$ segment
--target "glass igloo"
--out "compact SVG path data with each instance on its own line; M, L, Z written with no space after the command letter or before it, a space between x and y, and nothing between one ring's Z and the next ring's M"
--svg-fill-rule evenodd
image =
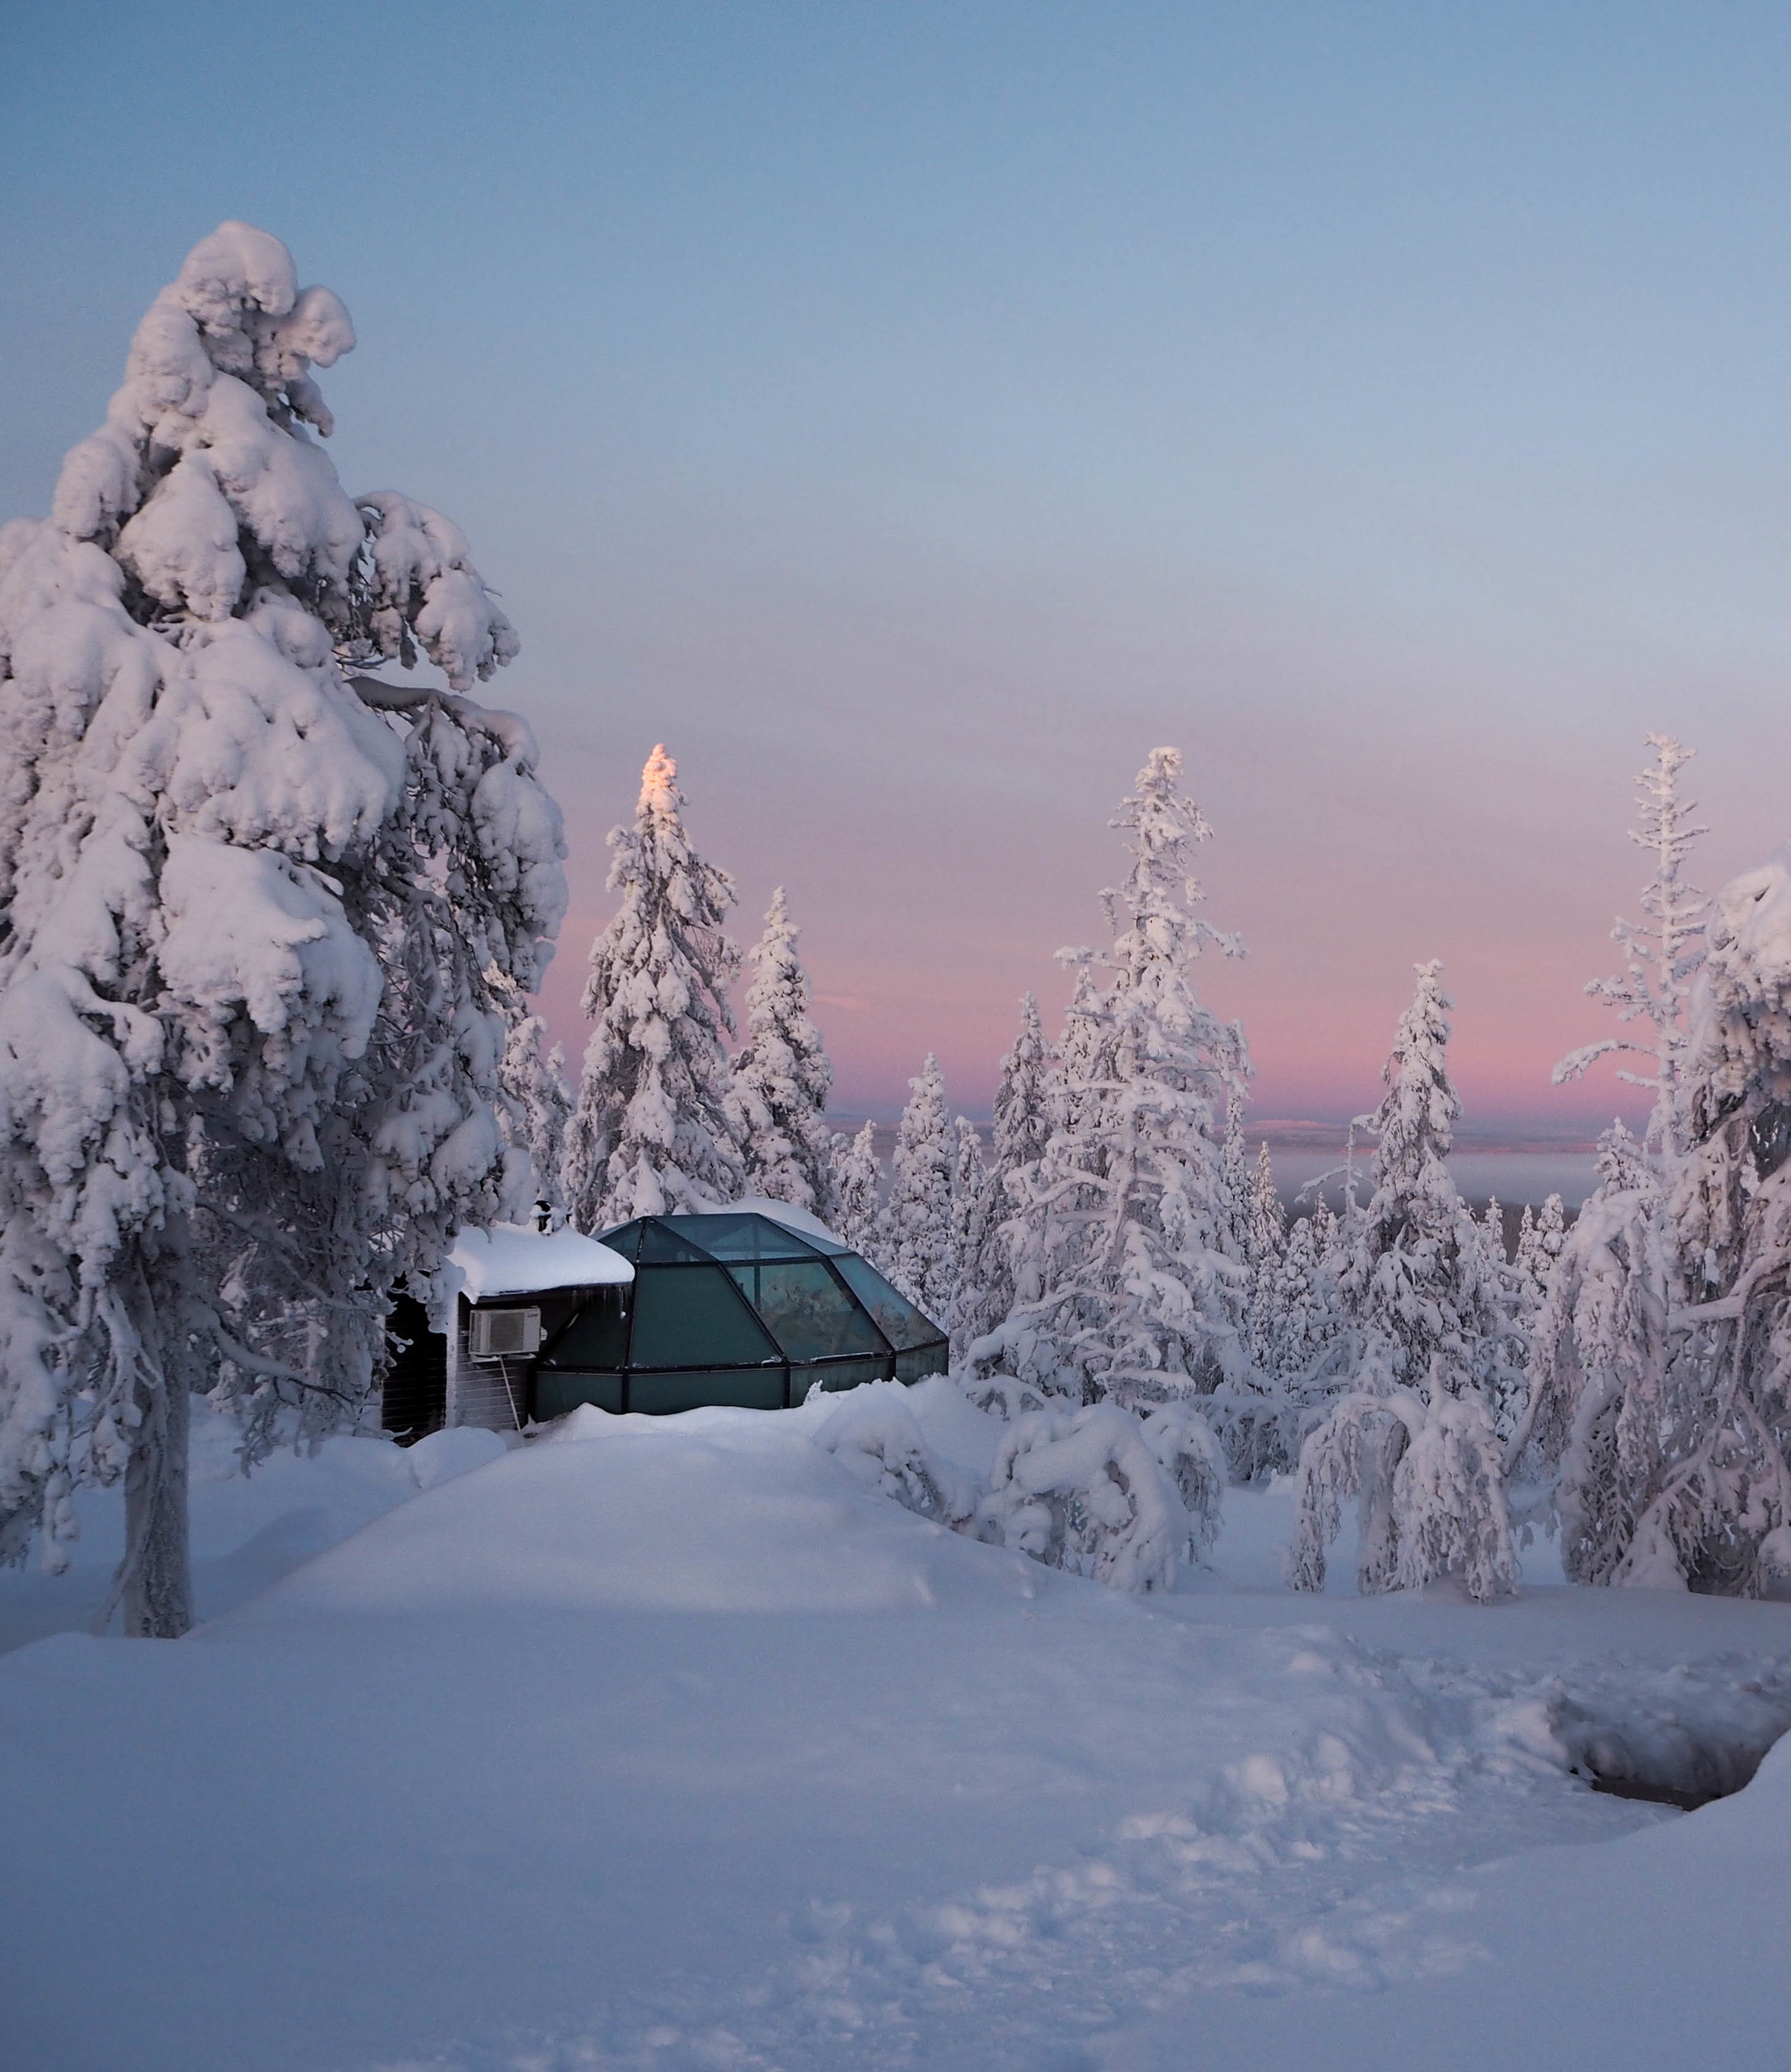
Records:
M838 1391L881 1378L911 1383L947 1368L946 1335L861 1257L814 1227L799 1231L757 1211L644 1217L599 1234L602 1243L634 1265L632 1284L602 1289L542 1350L533 1374L533 1416L544 1421L584 1403L616 1412L669 1413L710 1404L774 1409L800 1404L814 1387Z

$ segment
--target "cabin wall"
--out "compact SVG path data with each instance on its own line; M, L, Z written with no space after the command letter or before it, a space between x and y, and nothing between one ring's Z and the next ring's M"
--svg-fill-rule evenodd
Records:
M455 1298L454 1326L447 1339L446 1422L451 1425L470 1425L503 1432L517 1429L530 1420L535 1359L512 1357L500 1360L475 1360L471 1355L471 1318L475 1309L537 1308L541 1313L542 1346L546 1346L596 1292L591 1287L545 1289L525 1294L493 1296L472 1303L463 1294Z

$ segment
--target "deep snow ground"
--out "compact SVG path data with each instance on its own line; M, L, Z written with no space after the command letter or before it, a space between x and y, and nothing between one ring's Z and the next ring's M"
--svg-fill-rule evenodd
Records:
M1564 1767L1603 1738L1604 1758L1682 1768L1702 1748L1762 1745L1791 1719L1791 1607L1530 1585L1513 1605L1288 1595L1276 1579L1285 1498L1232 1491L1213 1572L1171 1597L1136 1602L944 1532L859 1488L806 1437L812 1416L711 1412L672 1420L583 1419L575 1436L512 1451L462 1433L429 1454L348 1440L242 1482L204 1482L196 1501L205 1630L172 1646L56 1635L0 1659L0 1995L6 2065L23 2072L395 2072L748 2066L1183 2072L1197 2066L1637 2066L1776 2061L1791 2001L1780 1957L1791 1873L1791 1747L1740 1794L1688 1817L1590 1793ZM0 1633L43 1629L59 1590L78 1623L107 1553L98 1505L86 1565L60 1582L0 1577ZM928 1436L945 1446L954 1412L934 1387Z

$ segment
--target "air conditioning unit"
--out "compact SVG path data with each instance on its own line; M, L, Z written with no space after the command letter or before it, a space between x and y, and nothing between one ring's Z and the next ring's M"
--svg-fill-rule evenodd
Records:
M500 1359L508 1356L530 1357L537 1352L541 1342L541 1313L537 1307L476 1309L471 1313L470 1325L470 1350L474 1359Z

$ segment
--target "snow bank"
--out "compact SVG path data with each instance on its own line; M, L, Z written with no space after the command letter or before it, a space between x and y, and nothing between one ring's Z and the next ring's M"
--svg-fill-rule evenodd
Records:
M506 1450L503 1436L470 1427L438 1432L406 1449L383 1436L332 1435L303 1450L276 1451L245 1476L237 1457L241 1430L235 1420L195 1400L191 1445L191 1533L199 1617L213 1619L258 1594L288 1572L418 1493L487 1464ZM0 1571L0 1654L56 1631L88 1630L101 1616L123 1545L121 1489L81 1490L75 1498L80 1531L65 1577L46 1577L35 1570Z
M1594 1794L1566 1773L1620 1724L1635 1761L1670 1761L1681 1740L1768 1734L1791 1710L1791 1605L1530 1586L1491 1610L1448 1590L1294 1598L1274 1586L1289 1494L1239 1490L1196 1589L1138 1600L978 1543L887 1501L815 1441L849 1398L774 1416L714 1409L660 1420L579 1412L533 1446L456 1431L410 1449L343 1440L235 1483L201 1482L196 1513L290 1475L278 1515L346 1505L350 1473L430 1486L185 1642L166 1646L60 1637L0 1659L0 1860L27 1865L0 1933L8 2072L361 2072L427 2066L432 2072L696 2072L776 2066L788 2072L1186 2072L1191 2062L1306 2072L1530 2072L1541 2058L1596 2071L1776 2062L1788 2000L1772 1938L1791 1852L1791 1764L1776 1753L1740 1797L1685 1817ZM895 1396L928 1456L986 1479L988 1437L1014 1432L938 1381ZM873 1479L912 1441L890 1426Z
M803 1434L813 1420L717 1408L670 1418L611 1416L587 1406L563 1421L550 1442L525 1448L378 1521L282 1582L242 1617L265 1622L292 1613L411 1613L496 1607L723 1613L910 1610L952 1598L1011 1599L1044 1590L1048 1579L1019 1557L981 1548L914 1518Z

